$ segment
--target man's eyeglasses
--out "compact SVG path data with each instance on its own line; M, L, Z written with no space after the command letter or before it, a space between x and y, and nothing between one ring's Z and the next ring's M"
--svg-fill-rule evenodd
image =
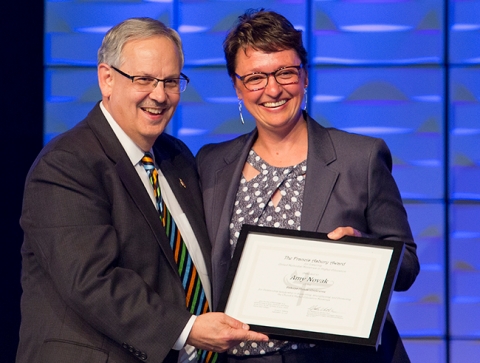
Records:
M181 72L179 78L175 78L159 79L154 77L148 76L132 76L120 70L113 66L110 66L117 72L132 81L133 86L136 91L143 92L152 92L157 86L159 82L163 82L165 92L177 94L185 91L189 82L189 78Z
M299 82L299 77L300 71L303 67L303 64L298 66L293 66L283 67L273 72L268 73L262 72L256 72L242 76L235 74L238 79L241 80L244 85L247 89L251 91L255 91L263 89L267 87L270 76L273 75L277 83L281 85L285 85L294 84Z

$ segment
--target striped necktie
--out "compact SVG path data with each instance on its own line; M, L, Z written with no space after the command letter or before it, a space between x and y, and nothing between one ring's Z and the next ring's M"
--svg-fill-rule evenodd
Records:
M174 259L178 267L178 271L184 288L186 293L186 304L187 308L192 314L197 315L208 312L209 308L205 293L200 278L179 230L164 201L161 194L160 185L158 181L158 173L155 166L152 154L147 152L141 160L153 187L157 209L159 212L161 220L174 255ZM216 363L218 355L213 352L201 350L197 350L197 362Z

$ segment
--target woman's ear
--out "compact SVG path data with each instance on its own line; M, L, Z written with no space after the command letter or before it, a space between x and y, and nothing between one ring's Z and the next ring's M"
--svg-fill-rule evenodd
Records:
M242 85L240 81L238 83L240 83L240 85L237 84L237 78L234 75L232 78L232 83L236 93L237 97L239 100L243 100L243 98L242 89L240 88Z
M307 88L308 86L309 81L308 80L308 70L305 68L303 68L305 73L304 88Z

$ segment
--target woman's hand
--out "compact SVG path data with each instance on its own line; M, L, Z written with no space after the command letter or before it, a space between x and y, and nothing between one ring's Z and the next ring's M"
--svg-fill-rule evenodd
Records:
M327 234L327 237L333 240L337 240L343 237L343 236L347 236L362 237L362 233L359 231L353 228L348 226L349 227L339 227Z

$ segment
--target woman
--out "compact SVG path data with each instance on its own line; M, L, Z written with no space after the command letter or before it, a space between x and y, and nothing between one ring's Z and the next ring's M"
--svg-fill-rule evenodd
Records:
M307 53L303 46L301 32L296 30L288 20L274 12L261 10L246 12L227 36L224 45L227 68L238 97L255 119L256 129L252 132L227 142L203 146L197 156L198 167L201 179L208 230L212 243L214 300L217 304L241 227L244 223L265 226L329 233L329 238L338 239L345 235L400 240L406 242L406 249L395 288L398 292L407 290L413 283L419 271L416 249L399 192L391 173L392 162L390 152L382 140L322 127L301 108L308 84ZM244 342L228 352L228 361L277 362L410 362L392 320L388 315L382 336L382 342L377 353L373 349L329 345L320 342L314 345L281 341L259 342Z

